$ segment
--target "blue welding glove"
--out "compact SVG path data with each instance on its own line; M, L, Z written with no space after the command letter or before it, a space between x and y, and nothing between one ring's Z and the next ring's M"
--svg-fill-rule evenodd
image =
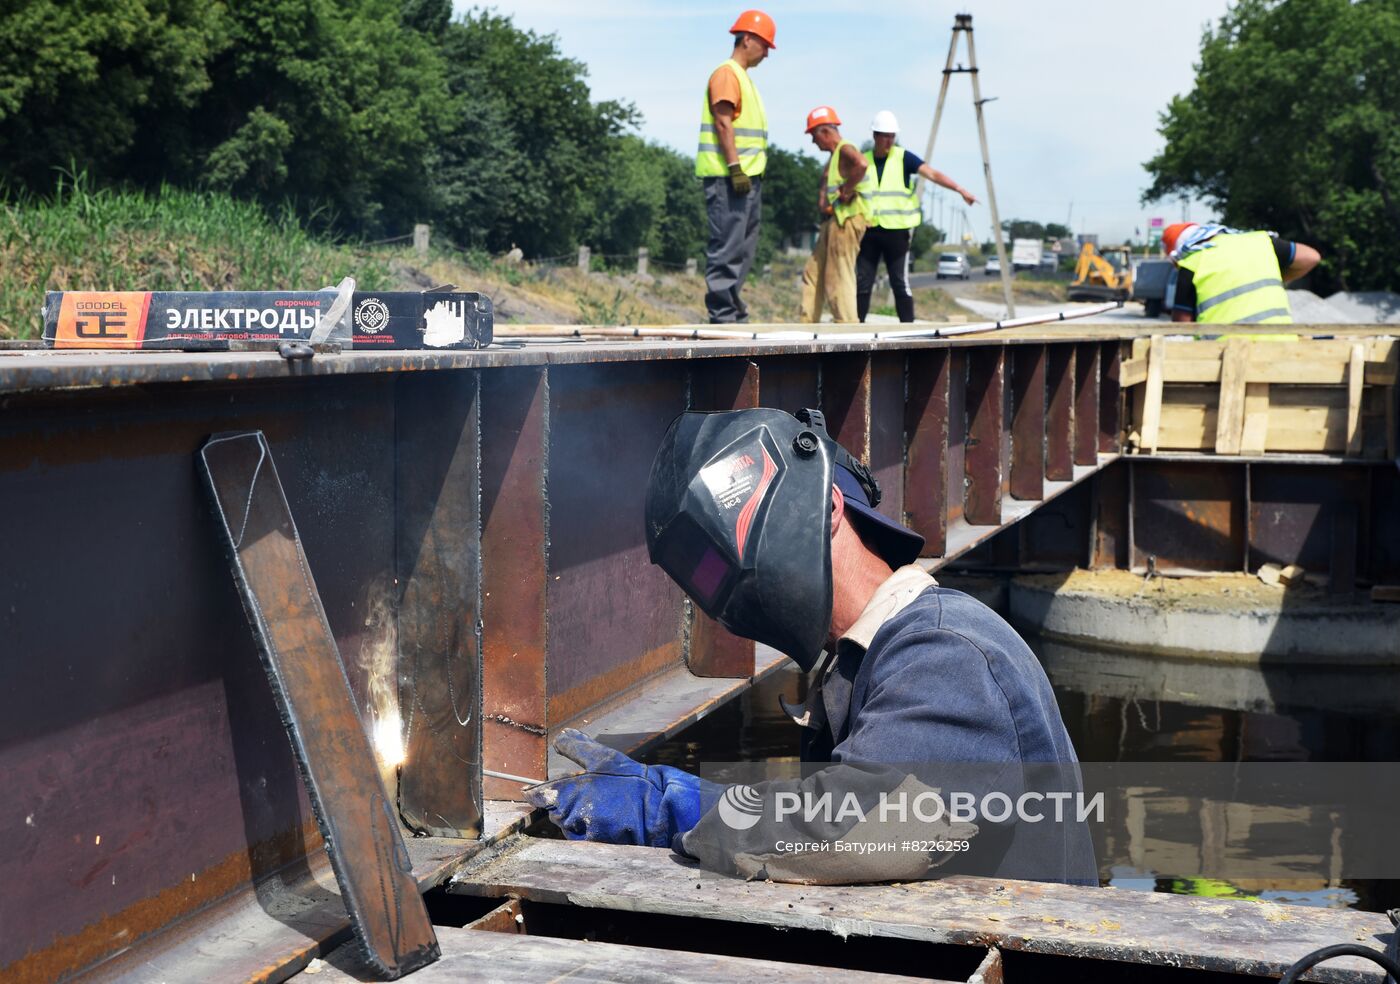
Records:
M555 749L582 767L584 772L527 788L525 798L535 806L548 809L550 817L568 839L627 845L669 847L675 835L692 829L706 808L718 800L724 788L670 766L645 766L573 729L564 729L554 741Z

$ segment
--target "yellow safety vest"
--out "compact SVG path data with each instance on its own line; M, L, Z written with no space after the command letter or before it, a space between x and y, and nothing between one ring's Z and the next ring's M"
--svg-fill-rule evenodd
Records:
M1188 254L1179 261L1179 266L1192 272L1196 295L1196 321L1207 324L1289 324L1293 322L1277 259L1270 235L1264 231L1235 234L1218 234L1210 240L1211 246Z
M872 225L888 229L908 229L919 226L921 219L919 200L905 180L904 169L904 149L898 146L892 146L885 160L874 195ZM873 149L865 154L868 164L868 173L875 174L876 161Z
M736 76L740 87L741 108L734 119L734 138L742 172L751 177L761 176L766 168L766 150L768 139L765 109L756 89L745 70L732 58L723 63L731 68ZM707 84L702 100L702 110L696 159L695 172L698 177L722 177L728 175L728 163L718 142Z
M869 221L873 210L871 203L875 190L874 171L873 167L867 167L865 174L858 186L856 196L848 203L841 203L839 196L839 190L844 181L840 174L839 165L841 151L844 146L851 145L851 141L843 139L831 153L828 166L826 190L828 203L833 207L835 217L839 225L844 225L847 219L856 215L864 216Z

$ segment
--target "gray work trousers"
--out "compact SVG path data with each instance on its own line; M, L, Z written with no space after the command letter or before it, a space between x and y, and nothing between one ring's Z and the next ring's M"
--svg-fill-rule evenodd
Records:
M740 297L740 292L753 263L759 236L761 209L761 177L752 177L752 192L742 196L735 193L728 177L706 177L703 183L709 229L705 276L707 290L705 300L710 322L715 324L745 322L749 312Z

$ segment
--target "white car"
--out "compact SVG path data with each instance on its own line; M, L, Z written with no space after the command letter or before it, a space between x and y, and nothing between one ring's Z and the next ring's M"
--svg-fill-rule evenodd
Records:
M943 279L949 277L964 279L969 279L971 275L971 266L965 254L957 253L942 253L939 259L936 272L936 279Z
M990 276L999 276L1001 272L1001 266L999 258L994 254L987 259L984 271L985 275Z

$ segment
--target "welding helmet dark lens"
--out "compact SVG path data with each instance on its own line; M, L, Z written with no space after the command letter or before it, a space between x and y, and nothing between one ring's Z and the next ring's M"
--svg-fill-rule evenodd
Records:
M676 519L664 538L658 545L656 563L669 573L688 595L708 613L721 607L723 597L732 580L733 567L689 516L681 514Z
M817 434L789 414L768 408L722 413L684 413L669 428L653 465L647 493L646 517L649 554L704 611L736 634L773 646L808 669L816 662L829 628L832 598L830 547L830 507L835 444L823 433Z

